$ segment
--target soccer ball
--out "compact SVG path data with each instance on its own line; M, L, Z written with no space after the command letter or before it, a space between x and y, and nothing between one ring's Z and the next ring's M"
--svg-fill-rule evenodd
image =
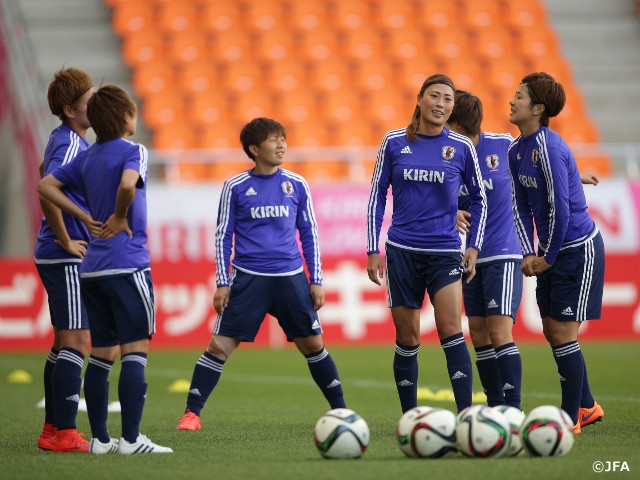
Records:
M361 457L369 444L370 436L369 427L364 419L354 411L346 408L337 408L327 412L319 418L314 429L314 438L316 446L323 457L331 459L351 459Z
M397 424L396 433L400 449L409 457L432 458L439 458L451 456L457 454L455 430L457 423L457 416L452 412L443 408L417 407L404 413Z
M511 427L509 421L504 414L488 406L478 405L463 411L459 419L459 424L456 430L458 445L458 449L465 455L469 457L490 458L495 458L507 455L511 439Z
M568 414L558 407L549 405L545 405L534 408L526 415L520 429L520 439L526 451L532 455L541 457L556 456L564 456L570 451L574 443L573 428L573 423Z
M521 454L524 452L524 448L520 439L519 432L520 428L525 417L525 414L519 409L515 407L506 405L499 405L491 408L502 413L508 419L511 429L511 440L505 456L516 456Z

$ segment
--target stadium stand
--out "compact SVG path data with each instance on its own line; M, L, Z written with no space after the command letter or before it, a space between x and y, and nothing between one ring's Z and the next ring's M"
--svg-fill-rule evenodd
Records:
M238 130L245 121L261 114L281 119L288 129L289 146L377 146L386 131L408 124L419 87L426 76L439 71L450 75L458 87L480 95L485 105L485 130L516 132L508 120L508 102L523 74L540 69L556 75L568 91L567 109L551 125L573 143L598 143L598 130L586 112L583 97L572 76L570 65L563 57L557 37L540 0L452 0L444 3L431 0L317 0L241 0L233 3L214 0L104 0L113 9L112 30L123 39L122 56L133 72L133 87L143 102L142 119L154 133L153 148L221 148L238 146ZM311 179L330 181L347 178L349 168L317 160L300 168ZM188 166L189 175L179 176L194 179L220 178L222 171L211 168L198 169ZM604 154L597 162L588 161L590 169L602 177L611 174L610 163Z

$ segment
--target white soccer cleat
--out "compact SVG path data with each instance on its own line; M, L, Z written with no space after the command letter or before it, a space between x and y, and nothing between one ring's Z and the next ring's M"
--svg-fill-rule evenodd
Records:
M105 454L116 453L118 450L119 440L117 439L111 438L109 442L103 444L98 438L92 438L90 444L89 452L92 454Z
M127 455L149 453L174 453L171 448L158 445L152 442L149 438L142 434L140 434L135 442L131 443L122 438L119 440L118 453Z

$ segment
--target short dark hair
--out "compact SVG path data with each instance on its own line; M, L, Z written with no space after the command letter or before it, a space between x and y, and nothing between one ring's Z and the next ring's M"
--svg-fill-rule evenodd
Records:
M481 100L476 96L464 90L455 90L454 106L448 121L450 123L457 123L468 135L476 135L480 134L481 124L483 117L483 106Z
M100 143L117 138L122 137L126 131L126 124L128 120L136 115L137 111L136 105L126 91L115 85L103 85L92 95L87 104L87 116L92 127L96 134L96 141Z
M71 106L90 89L92 88L93 84L91 76L86 72L77 68L69 67L55 72L54 77L48 87L47 98L50 110L52 114L58 116L64 123L67 119L63 108L67 105Z
M437 84L441 84L448 85L455 93L455 86L453 80L445 74L435 74L430 76L424 81L418 94L418 98L422 97L429 86ZM418 130L421 116L420 107L416 104L411 122L406 129L406 135L409 140L413 140L415 137Z
M258 146L270 136L275 133L286 138L286 131L283 125L273 119L262 117L254 119L243 127L240 133L240 139L244 152L254 161L254 157L249 148L252 144Z
M566 95L563 86L558 82L550 74L543 72L537 72L526 75L521 81L527 88L533 105L538 104L542 104L545 108L540 121L541 125L548 127L549 123L549 118L557 116L562 110L566 102Z

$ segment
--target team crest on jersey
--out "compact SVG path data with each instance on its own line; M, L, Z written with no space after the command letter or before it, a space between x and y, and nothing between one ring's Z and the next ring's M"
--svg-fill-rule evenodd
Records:
M492 169L496 169L498 167L499 163L499 156L496 154L490 154L492 155L488 155L485 159L487 166Z
M294 188L291 182L290 181L286 181L281 183L281 187L284 193L288 195L289 195L293 194L294 190Z
M535 148L532 152L532 161L533 165L536 165L538 163L539 157L539 151L536 149Z
M442 147L442 157L443 157L445 161L450 161L453 157L456 151L454 147L450 146L446 146Z

